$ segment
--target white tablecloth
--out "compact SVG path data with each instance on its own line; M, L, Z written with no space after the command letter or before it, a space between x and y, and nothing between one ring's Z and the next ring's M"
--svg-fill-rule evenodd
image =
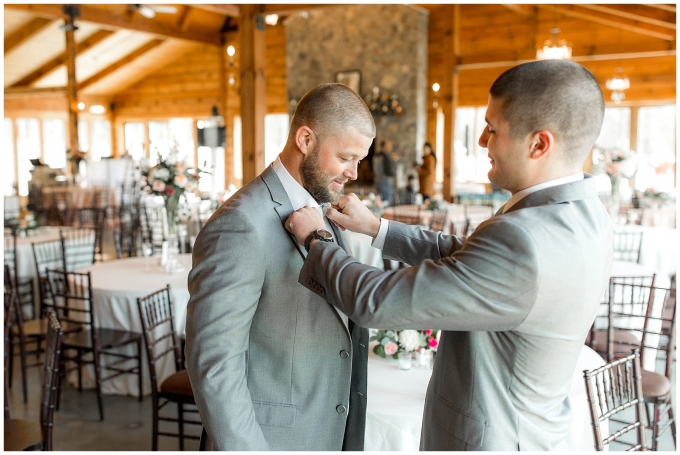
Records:
M165 273L156 258L149 258L150 270L146 270L146 258L142 257L129 258L95 264L78 270L80 272L91 272L91 278L96 327L121 329L141 333L142 329L136 299L161 289L170 283L176 334L184 333L186 320L187 305L189 298L187 279L191 266L191 254L179 255L179 260L184 267L184 271L171 275ZM138 388L137 379L131 375L122 375L102 384L102 393L109 394L137 395ZM156 365L159 383L174 372L174 365L168 355ZM143 359L144 367L144 394L151 394L149 374L144 353ZM84 386L93 387L92 376L88 374L84 378ZM120 352L133 354L135 347L122 347Z
M368 365L368 384L365 451L418 451L426 390L432 371L413 366L410 370L400 370L397 360L381 358L370 353ZM583 346L572 380L572 384L569 396L573 412L572 432L570 436L575 450L594 451L594 442L583 374L583 370L590 370L605 364L604 360L590 348ZM603 427L603 431L609 431L606 422Z

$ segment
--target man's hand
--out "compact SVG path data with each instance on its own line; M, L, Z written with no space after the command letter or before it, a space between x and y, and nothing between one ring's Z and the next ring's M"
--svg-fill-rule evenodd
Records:
M288 231L296 236L297 241L302 245L312 232L318 229L326 229L325 223L320 213L316 207L305 206L292 213L286 221L285 226Z
M327 217L343 230L348 229L351 231L365 234L373 237L377 236L380 226L380 219L375 216L358 198L353 192L342 196L327 209L325 213Z

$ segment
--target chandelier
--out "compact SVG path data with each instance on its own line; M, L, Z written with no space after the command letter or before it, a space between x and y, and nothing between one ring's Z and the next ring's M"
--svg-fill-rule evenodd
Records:
M630 84L629 80L623 73L621 67L616 68L615 75L608 79L605 84L607 88L612 91L611 95L611 99L618 105L625 97L624 91L630 88Z
M572 55L572 50L565 39L559 39L560 28L554 26L551 30L551 38L545 41L543 47L537 49L536 57L538 60L553 59L570 59Z

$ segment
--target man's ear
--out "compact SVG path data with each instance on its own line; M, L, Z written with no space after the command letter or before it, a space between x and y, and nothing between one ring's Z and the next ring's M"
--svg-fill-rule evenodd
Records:
M317 140L316 136L312 129L306 126L300 126L297 130L295 134L295 143L298 148L305 156L309 156L316 148Z
M551 152L553 152L556 146L554 134L547 130L539 130L532 134L530 145L530 159L540 159L546 157Z

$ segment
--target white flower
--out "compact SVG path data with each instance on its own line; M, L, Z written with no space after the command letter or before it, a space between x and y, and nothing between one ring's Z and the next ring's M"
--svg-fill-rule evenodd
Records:
M416 330L404 330L399 332L399 344L403 347L406 352L413 352L421 346L421 338L419 332Z
M154 178L162 180L165 180L169 178L170 174L168 169L163 167L156 169L155 173L154 174Z
M183 174L177 174L174 178L174 184L179 187L181 188L185 188L188 182L188 181L187 177Z
M189 192L191 192L195 190L196 188L196 184L192 181L188 181L185 187L185 190Z
M165 161L167 164L172 166L173 165L177 162L177 154L173 151L171 151L166 158Z

